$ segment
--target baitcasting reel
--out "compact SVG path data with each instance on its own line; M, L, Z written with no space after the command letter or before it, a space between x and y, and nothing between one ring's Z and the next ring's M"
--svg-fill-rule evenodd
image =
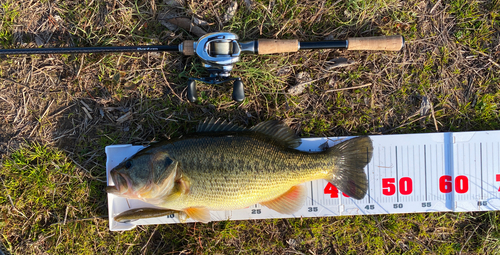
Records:
M211 84L218 84L226 82L233 81L233 91L232 96L233 100L240 102L245 99L243 83L240 78L231 78L230 73L235 63L239 61L241 53L260 54L258 55L267 54L293 52L304 49L339 49L344 48L348 50L375 50L398 51L404 46L404 38L398 35L392 36L384 36L357 38L351 38L344 40L309 42L300 42L297 40L285 40L263 39L245 42L238 42L238 35L228 32L216 32L204 35L197 41L187 40L178 45L132 46L110 47L59 48L6 49L0 49L0 55L19 54L55 54L88 53L133 52L142 52L177 51L187 55L197 55L201 60L204 66L209 71L209 77L195 78L189 78L188 82L187 95L189 101L193 102L197 101L196 81L199 81Z
M185 41L179 45L179 50L186 55L193 55L194 52L198 56L209 73L209 77L195 78L190 78L188 82L187 93L188 99L192 102L197 101L196 81L199 81L211 84L217 84L234 81L232 97L235 101L240 102L245 98L243 84L240 78L231 78L230 73L234 64L240 60L240 54L243 52L254 52L254 42L238 44L238 35L227 32L220 32L218 33L210 33L203 36L196 42L192 41Z

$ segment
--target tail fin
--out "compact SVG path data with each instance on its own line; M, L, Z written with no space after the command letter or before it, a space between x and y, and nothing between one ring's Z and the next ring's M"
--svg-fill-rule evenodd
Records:
M343 142L329 149L328 148L328 153L332 156L335 161L335 170L332 179L328 180L340 190L349 196L356 199L363 199L367 192L368 187L368 183L364 168L370 161L372 157L373 151L372 140L368 137L358 137Z

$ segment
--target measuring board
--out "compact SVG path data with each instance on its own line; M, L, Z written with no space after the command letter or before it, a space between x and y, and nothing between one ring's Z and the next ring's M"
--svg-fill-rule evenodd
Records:
M211 211L212 221L305 217L316 217L350 215L428 212L455 212L500 210L500 131L483 131L479 132L466 132L370 136L373 143L373 156L370 162L365 168L369 184L368 192L363 200L355 200L348 197L326 181L320 180L307 183L308 196L304 207L292 215L281 214L264 206L255 205L245 209L230 211ZM173 215L150 219L140 220L129 223L118 223L112 218L122 212L135 208L148 207L156 207L142 201L122 198L112 194L108 194L110 230L114 231L129 230L139 225L179 223L178 219ZM125 159L145 147L128 145L106 146L108 185L114 185L109 177L109 171ZM341 138L305 138L298 149L305 151L319 151L318 147L327 140L331 146L351 137ZM190 218L186 222L194 222Z

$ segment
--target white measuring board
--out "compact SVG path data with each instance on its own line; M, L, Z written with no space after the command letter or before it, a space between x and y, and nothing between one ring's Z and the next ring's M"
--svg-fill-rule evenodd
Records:
M370 162L365 168L369 183L368 193L363 200L355 200L347 197L326 181L320 180L307 183L308 196L304 207L293 215L281 214L264 206L255 205L245 209L230 211L211 211L212 221L305 217L316 217L350 215L428 212L455 212L500 210L500 131L483 131L479 132L468 132L370 136L373 142L373 156ZM119 223L113 220L114 216L131 209L143 207L156 207L139 200L126 199L108 193L110 231L129 230L139 225L179 223L178 219L173 215L150 219L140 220L129 223ZM128 145L106 146L108 185L114 185L109 177L109 171L125 159L144 147ZM297 149L305 151L317 151L322 143L328 140L330 146L348 138L310 138L302 139L302 145ZM194 222L190 218L186 222Z

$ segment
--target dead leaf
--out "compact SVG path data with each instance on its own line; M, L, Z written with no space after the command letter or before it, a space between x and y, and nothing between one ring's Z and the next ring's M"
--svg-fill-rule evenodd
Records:
M288 93L291 95L298 95L302 93L306 87L312 80L312 79L309 73L305 72L301 72L296 75L296 85L292 87L288 90Z
M191 22L191 19L182 17L178 17L180 18L175 18L169 19L166 21L177 26L196 35L196 36L200 37L206 34L206 32L201 28L197 26Z
M309 73L305 72L301 72L296 75L296 84L305 83L310 82L312 79Z
M130 119L131 119L132 115L132 112L130 111L126 113L117 119L116 122L120 123L120 124Z
M420 114L421 116L425 116L428 115L431 109L431 105L430 102L426 96L423 96L420 108Z
M162 2L166 5L173 7L183 7L185 4L185 0L165 0Z
M225 23L231 20L235 15L237 11L238 5L237 1L233 1L229 7L226 13L223 17L222 19L224 24Z
M161 24L171 31L176 31L178 28L179 27L175 25L168 22L166 22L170 19L176 18L180 17L181 14L175 10L168 10L170 11L159 13L158 15L158 19Z
M44 43L43 39L38 36L35 36L35 41L38 47L39 46L43 46L44 44Z
M193 17L193 22L195 25L202 26L206 26L213 25L213 23L210 23L206 21L200 19L196 17Z
M246 6L247 10L252 11L254 3L252 0L246 0L244 1Z
M277 76L282 76L290 74L292 72L292 68L289 66L284 66L277 70L276 75Z
M334 36L332 35L334 34L331 34L324 38L325 41L328 41L335 40Z
M337 59L333 59L326 62L327 66L327 67L324 69L329 70L336 68L344 67L356 64L358 63L355 61L349 60L345 58L335 58Z

